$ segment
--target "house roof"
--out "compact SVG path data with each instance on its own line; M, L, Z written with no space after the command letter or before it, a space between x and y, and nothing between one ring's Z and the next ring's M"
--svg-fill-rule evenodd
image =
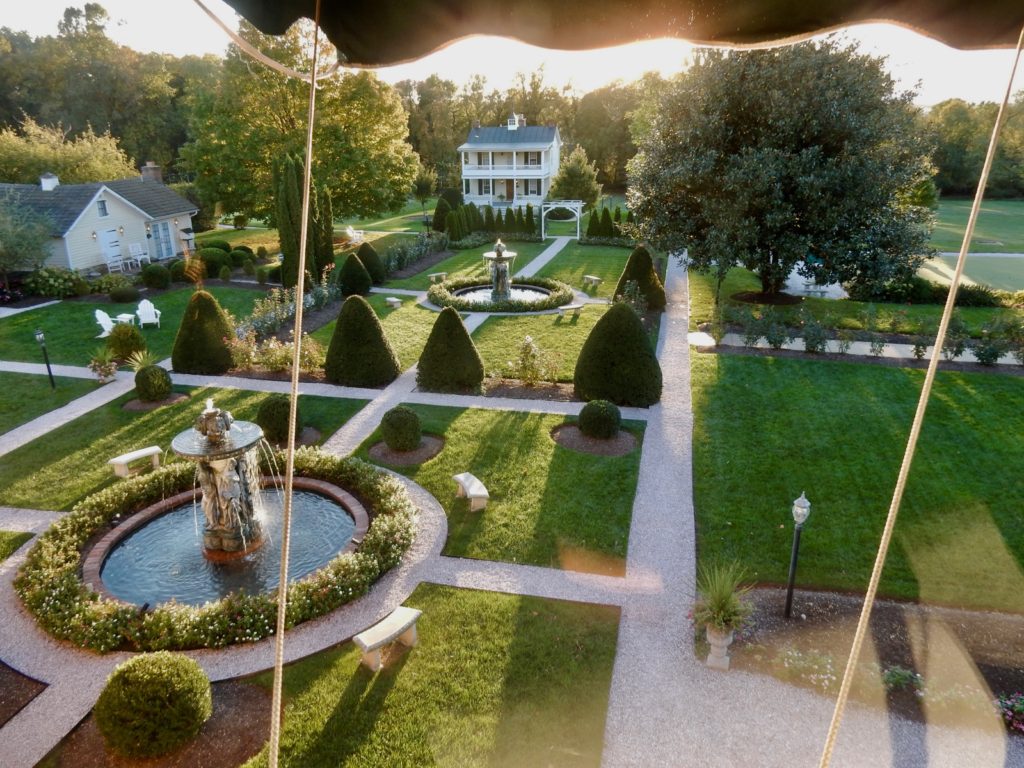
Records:
M59 185L50 191L44 191L38 184L18 184L0 183L0 197L10 193L22 204L48 217L54 225L53 235L59 237L65 235L81 215L83 211L104 188L154 219L195 212L196 206L162 183L136 178L92 183Z
M557 128L553 126L521 126L514 130L510 130L505 126L497 127L474 127L470 128L467 139L460 149L497 145L519 148L535 148L542 149L548 147L555 139L558 134Z

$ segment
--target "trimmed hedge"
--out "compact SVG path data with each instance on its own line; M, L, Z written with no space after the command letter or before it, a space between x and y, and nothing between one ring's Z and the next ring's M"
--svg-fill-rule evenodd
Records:
M158 365L149 365L141 368L135 373L134 381L137 394L139 399L145 402L159 402L169 397L172 389L172 380L167 371Z
M203 240L200 246L202 249L211 248L222 250L225 254L229 253L233 249L230 243L225 240L215 239L209 239L207 240Z
M117 323L111 331L106 340L106 345L115 359L126 360L133 354L146 349L146 341L140 329L134 325L126 323Z
M337 274L337 281L343 296L360 295L368 294L373 284L372 277L356 254L350 253Z
M281 264L278 263L270 265L260 266L256 268L256 276L259 284L274 283L281 284Z
M621 424L621 413L618 407L607 400L595 399L585 404L581 410L578 419L579 430L586 436L599 439L611 439L618 434Z
M172 351L172 365L175 372L198 374L223 374L232 367L232 359L227 340L233 336L233 329L226 314L213 295L199 289L192 296L187 306L177 333Z
M168 269L173 282L187 282L188 280L185 271L185 262L182 260L176 260L169 265Z
M205 247L197 251L197 256L201 260L205 267L206 277L210 278L214 278L218 277L220 271L223 266L230 264L230 259L227 253L218 248Z
M639 289L646 298L648 309L657 311L664 310L666 303L666 297L664 288L656 271L650 254L644 246L637 246L632 252L617 283L614 293L615 298L623 295L628 281L636 281Z
M229 253L228 255L231 267L236 268L241 268L246 260L251 258L252 254L251 250L244 250L240 248L236 248Z
M363 242L360 246L356 253L359 259L371 277L372 281L374 285L380 285L386 280L387 276L385 268L383 263L375 248L368 242Z
M396 354L387 339L377 316L367 301L360 296L348 296L343 304L327 351L324 366L326 380L343 386L378 387L384 386L395 380L402 370Z
M109 294L110 299L112 303L134 303L140 300L140 293L138 289L132 285L126 286L119 286L112 289Z
M512 300L483 303L473 303L456 295L456 291L465 288L484 285L483 279L479 277L464 277L451 279L432 285L428 290L428 300L437 306L450 307L462 311L481 311L524 312L552 309L572 301L575 297L572 288L566 284L550 278L531 277L514 279L513 286L533 286L547 289L551 294L535 303Z
M421 425L418 415L411 409L402 405L398 405L386 412L381 420L381 429L383 440L390 449L396 451L409 451L417 449L422 439Z
M101 653L122 648L137 650L166 650L224 646L239 642L255 642L273 633L277 608L276 594L252 595L237 593L199 607L166 602L143 614L136 607L103 598L81 583L79 575L83 549L95 535L107 529L114 518L130 514L177 493L193 490L195 467L190 461L175 461L149 473L128 478L87 497L37 539L14 583L23 604L52 636ZM343 459L309 447L295 451L295 475L317 478L342 487L359 497L367 505L372 523L357 552L339 555L323 568L288 586L287 623L288 628L325 614L364 594L377 578L399 562L415 536L415 509L402 483L389 474L355 458ZM274 470L266 457L261 468L267 475ZM283 456L276 459L283 466Z
M419 360L417 375L417 384L421 389L438 392L479 392L484 378L484 367L478 351L463 323L459 314L453 307L446 307L438 315Z
M259 405L255 421L262 429L267 440L277 444L283 444L287 443L290 411L290 397L282 393L273 393L263 399ZM301 400L296 405L296 437L300 434L302 429L301 406Z
M584 400L604 399L620 405L645 407L659 401L662 388L662 374L659 363L640 321L635 312L627 304L619 303L611 306L595 325L581 349L574 372L574 387L576 396Z
M133 657L117 666L108 678L94 710L97 727L109 747L124 756L146 758L167 754L194 739L212 714L212 696L209 678L196 661L186 656L163 651Z
M149 264L141 271L141 280L146 287L152 289L165 289L169 287L171 280L171 274L167 267L160 264Z

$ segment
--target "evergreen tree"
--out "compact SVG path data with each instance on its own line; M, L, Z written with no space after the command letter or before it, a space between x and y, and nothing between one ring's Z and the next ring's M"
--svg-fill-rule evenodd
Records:
M594 209L589 215L586 230L586 237L589 238L599 237L600 225L598 210Z
M629 306L622 302L611 306L592 329L580 352L574 372L574 388L576 396L584 400L603 399L621 405L646 407L659 401L662 389L662 371L639 318Z
M439 198L434 211L432 223L432 227L435 231L442 232L446 232L446 221L448 213L452 210L445 197Z
M532 203L528 203L526 207L525 222L525 226L524 231L526 234L533 235L537 233L537 227Z
M301 216L301 205L300 184L297 172L297 163L294 157L288 152L275 169L276 213L280 244L282 254L281 277L282 285L286 288L294 287L297 283Z
M373 284L378 285L384 282L387 277L385 267L376 250L370 242L363 242L356 252L359 260L370 274Z
M652 310L660 310L664 309L666 302L665 290L654 267L651 255L644 246L638 246L632 252L618 281L613 296L618 297L622 296L629 281L635 281L641 293L645 296L648 308Z
M615 232L613 222L608 208L603 208L602 210L600 226L600 235L606 237L615 237Z
M354 251L348 255L338 274L338 283L343 296L368 294L373 284L372 278Z
M191 297L183 315L172 349L172 367L175 372L205 375L222 375L232 367L232 360L227 341L234 333L230 320L214 296L203 290L197 290Z
M613 220L616 225L620 224L622 220L621 207L617 205L615 208L614 213Z
M320 189L318 196L317 243L316 254L316 275L318 279L323 276L326 271L334 262L334 251L333 206L328 186L324 185Z
M524 215L522 207L518 207L516 213L516 232L520 233L524 233L526 231L525 226L525 222Z
M367 387L385 386L397 378L401 369L396 353L388 341L377 316L367 301L360 296L352 295L347 298L341 308L324 363L325 378L332 383L344 386Z
M457 311L451 307L446 307L438 315L419 360L417 371L417 386L424 390L438 392L476 392L480 390L484 375L483 363L476 348Z
M505 231L505 228L502 211L501 209L497 209L495 213L495 232L501 233Z
M486 232L492 233L496 232L496 223L494 214L494 210L491 205L486 205L484 213L484 223L483 227Z

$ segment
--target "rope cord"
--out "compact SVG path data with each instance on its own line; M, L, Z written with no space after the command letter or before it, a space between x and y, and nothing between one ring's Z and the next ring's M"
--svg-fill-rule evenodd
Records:
M316 74L318 61L320 32L319 28L321 0L316 0L314 21L315 26L307 117L297 283L295 293L294 345L293 349L283 517L276 631L269 759L269 768L277 768L280 740L283 667L286 622L288 573L297 411L302 326L304 305L303 301L307 250L313 150L313 133L316 99Z
M200 0L194 0L195 4L221 29L228 35L232 42L252 58L272 69L288 77L298 79L315 85L315 81L325 79L336 73L341 66L340 60L335 61L324 73L317 75L302 73L278 62L260 51L231 29ZM317 62L314 55L313 72L316 71Z
M843 716L856 665L859 657L905 487L915 452L938 365L939 358L955 304L955 300L998 141L999 135L1006 116L1006 110L1024 42L1024 28L1022 28L1005 94L998 112L955 269L913 422L864 602L821 758L818 768L826 768L830 765L837 735Z

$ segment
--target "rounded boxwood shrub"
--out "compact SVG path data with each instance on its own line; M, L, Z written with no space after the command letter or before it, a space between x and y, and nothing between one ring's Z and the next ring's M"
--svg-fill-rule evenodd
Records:
M133 303L139 301L140 297L140 291L134 286L128 285L126 286L119 286L112 289L109 294L110 298L113 303Z
M141 368L136 372L134 380L137 394L139 399L145 402L158 402L167 399L171 393L172 383L171 378L167 371L158 365L149 365Z
M350 296L343 304L326 354L324 368L326 381L345 386L378 387L395 381L401 370L397 356L387 339L377 316L366 300L359 296Z
M147 288L154 289L165 289L169 287L171 280L171 274L167 267L160 264L149 264L142 270L141 275L142 282Z
M92 287L86 279L81 277L75 282L74 289L75 296L83 297L92 294Z
M585 435L592 438L607 439L615 437L620 429L621 421L621 413L617 406L607 400L597 399L586 403L580 412L578 422L580 431Z
M476 392L480 390L484 375L484 367L479 354L457 311L447 306L438 315L419 360L417 375L417 384L421 389L439 392Z
M364 295L369 293L373 283L371 276L361 261L355 253L350 253L337 274L338 285L343 296Z
M249 246L245 244L237 244L233 246L233 251L243 251L250 257L255 256L253 249Z
M664 310L666 302L665 290L657 273L654 268L651 256L645 247L639 245L631 254L620 277L615 289L614 296L618 297L624 294L627 282L636 281L638 287L646 299L648 310Z
M211 239L205 240L200 244L200 249L213 248L218 249L228 254L233 249L230 243L225 240L215 239Z
M227 342L234 332L226 314L213 295L203 290L197 290L192 296L187 306L177 333L172 352L172 364L175 371L183 373L204 374L221 374L230 369L233 360Z
M146 342L141 330L134 325L125 323L116 323L105 341L114 358L121 360L127 360L133 353L146 350Z
M381 420L381 430L384 441L391 450L398 451L410 451L416 449L420 444L422 435L419 417L414 411L404 405L399 405L386 412Z
M583 346L577 361L574 374L574 387L576 396L583 400L604 399L620 405L645 407L659 401L662 388L662 374L659 363L636 313L627 304L619 303L611 306L602 318L595 324Z
M230 266L225 265L220 268L219 273L219 277L222 281L226 282L230 282L232 275L232 270Z
M370 275L373 284L378 285L383 283L387 276L384 266L375 248L368 242L363 242L360 246L356 253L360 261Z
M251 258L252 254L248 251L237 248L229 253L230 265L235 268L239 268L243 266L245 260Z
M197 256L202 260L206 270L206 277L213 278L218 276L222 266L229 262L229 258L227 253L218 248L204 247L197 252Z
M153 757L169 753L195 738L212 713L212 696L209 678L195 660L181 654L161 651L133 657L114 668L94 708L96 723L108 746L126 757Z
M281 283L281 265L278 263L276 264L261 266L256 269L256 277L259 284L274 283Z
M171 279L174 282L186 282L187 278L185 272L185 263L182 259L171 263L168 269L170 273Z
M257 411L256 422L263 430L265 437L270 441L277 444L282 444L287 441L289 420L290 400L288 395L281 393L274 393L262 400ZM296 436L300 433L302 428L301 407L301 402L297 402L296 409Z
M255 275L256 269L254 262L251 258L246 258L243 262L242 266L243 272L246 276L251 276Z

